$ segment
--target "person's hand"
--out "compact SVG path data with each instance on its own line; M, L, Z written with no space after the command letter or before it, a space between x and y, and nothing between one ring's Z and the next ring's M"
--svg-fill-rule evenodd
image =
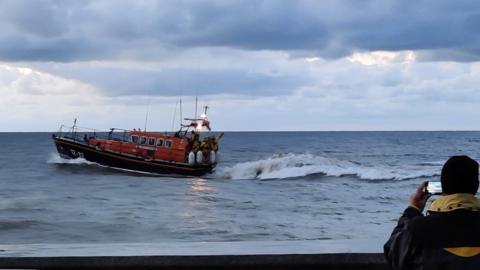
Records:
M418 186L416 192L411 195L410 198L410 206L411 206L422 212L430 195L427 191L426 189L428 184L428 181L424 182Z

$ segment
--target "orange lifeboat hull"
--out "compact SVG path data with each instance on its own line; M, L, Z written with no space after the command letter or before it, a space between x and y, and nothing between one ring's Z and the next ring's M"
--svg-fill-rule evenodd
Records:
M187 150L189 149L188 140L170 137L164 143L171 140L171 148L158 150L157 146L149 146L147 143L140 145L125 141L92 138L85 141L77 140L78 139L53 135L53 140L60 155L65 158L83 158L88 161L94 162L104 166L126 170L157 174L172 174L194 176L201 176L212 172L217 163L212 163L190 164L185 162ZM146 136L147 140L153 136L152 134L150 137Z

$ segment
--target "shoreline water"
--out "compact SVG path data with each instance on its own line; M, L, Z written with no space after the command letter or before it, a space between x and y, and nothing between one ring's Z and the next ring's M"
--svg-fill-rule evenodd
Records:
M344 253L382 253L384 241L377 239L371 239L369 240L314 240L292 241L246 241L224 242L175 242L153 243L127 243L95 244L30 244L8 245L0 245L0 257L58 257L81 256L172 256L229 255L257 255L304 254L321 254Z

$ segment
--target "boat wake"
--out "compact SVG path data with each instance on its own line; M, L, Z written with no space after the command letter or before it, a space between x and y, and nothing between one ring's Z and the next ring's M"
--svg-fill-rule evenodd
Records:
M96 164L98 163L90 162L83 158L70 159L62 158L59 154L55 153L51 153L50 157L48 158L47 163L54 164L88 164L88 165L92 164Z
M282 155L274 155L269 158L261 160L240 163L230 167L218 168L215 176L230 179L280 179L302 177L315 174L321 174L338 177L351 175L366 180L403 180L424 177L430 177L439 175L440 167L436 165L426 166L423 164L400 167L395 167L386 165L382 166L367 166L348 161L327 157L311 155L312 154L294 154L291 153Z
M156 173L132 170L122 168L107 166L94 162L89 161L83 158L69 159L63 158L56 153L52 153L47 162L51 164L57 164L62 165L60 164L75 165L94 165L101 169L122 173L124 174L127 173L134 175L157 177L161 176L162 177L178 178L180 177L185 178L190 176L183 176L172 174L160 174Z
M266 159L239 163L230 167L218 167L212 178L243 179L280 179L304 177L310 175L320 174L337 177L348 176L352 176L367 180L405 180L415 178L429 177L438 176L442 164L438 162L420 163L421 164L399 167L389 166L385 165L373 166L362 165L354 162L328 157L318 156L310 154L296 154L290 153L288 154L274 155ZM53 164L67 164L92 165L134 173L141 173L136 171L103 166L94 162L88 161L82 158L72 159L66 159L53 152L47 162ZM156 174L143 172L143 175L159 176Z

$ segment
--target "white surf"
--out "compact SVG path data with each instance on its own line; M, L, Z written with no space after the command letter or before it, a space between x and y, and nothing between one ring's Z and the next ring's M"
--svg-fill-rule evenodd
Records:
M69 159L63 158L57 153L51 153L50 157L48 158L47 163L56 164L96 164L96 163L88 161L87 160L83 158Z
M296 154L291 153L282 155L274 155L266 159L259 160L240 163L230 167L218 168L216 176L232 179L280 179L300 177L315 174L324 174L328 176L341 176L352 175L362 179L373 180L391 179L396 180L401 180L422 177L427 177L439 175L440 169L439 165L426 166L423 164L395 167L382 164L375 166L370 166L358 164L353 162L329 157L318 156L310 154Z

